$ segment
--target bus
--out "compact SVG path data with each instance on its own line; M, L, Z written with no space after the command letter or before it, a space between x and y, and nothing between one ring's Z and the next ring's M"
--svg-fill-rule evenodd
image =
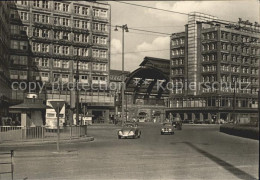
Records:
M46 123L45 125L46 129L57 129L57 114L55 110L52 106L50 102L55 101L60 101L64 102L64 100L60 99L49 99L48 101L47 99L46 106L47 106L46 113ZM63 125L65 122L65 104L64 104L60 111L59 119L59 123L60 129L63 129Z

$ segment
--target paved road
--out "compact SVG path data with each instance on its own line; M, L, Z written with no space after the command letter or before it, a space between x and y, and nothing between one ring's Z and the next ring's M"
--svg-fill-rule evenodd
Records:
M174 135L160 135L160 125L156 124L141 124L142 135L140 139L117 139L116 134L118 127L109 126L108 128L94 126L89 128L89 135L95 136L95 141L86 143L61 145L62 152L58 154L54 152L56 147L55 145L22 147L14 147L16 152L15 157L15 179L20 179L24 178L33 179L112 179L120 180L129 179L159 179L163 180L170 179L206 179L204 180L213 179L218 180L229 179L258 179L258 166L259 162L258 145L258 141L224 134L219 132L219 125L184 125L183 130L181 131L176 130ZM7 148L1 150L9 150Z

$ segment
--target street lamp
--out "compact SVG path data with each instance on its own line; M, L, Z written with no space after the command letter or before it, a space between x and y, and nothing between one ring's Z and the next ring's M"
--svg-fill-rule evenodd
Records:
M124 116L125 112L124 114L124 87L125 89L124 80L125 80L124 75L124 32L129 32L127 25L127 24L120 26L116 25L115 29L113 30L118 31L118 28L121 28L122 30L122 94L121 92L122 98L122 105L121 103L122 111L122 125L123 127L125 117Z
M76 78L75 76L76 82L76 87L75 85L76 91L76 125L79 125L79 91L78 86L79 88L78 84L79 80L79 66L78 68L79 64L79 60L78 55L79 57L78 53L79 55L79 49L77 49L77 57L76 55L77 60L76 73Z

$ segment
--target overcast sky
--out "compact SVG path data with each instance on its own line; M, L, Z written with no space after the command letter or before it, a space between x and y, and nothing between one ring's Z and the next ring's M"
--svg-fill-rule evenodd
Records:
M196 11L216 16L220 19L223 19L237 22L240 16L243 20L248 20L252 22L260 22L259 9L260 11L259 0L254 0L248 1L245 1L127 1L130 3L138 4L169 10L187 13ZM111 5L112 16L111 21L112 26L127 24L129 28L132 28L147 30L171 34L171 33L184 31L184 26L187 22L187 16L178 14L161 11L124 4L118 2L108 1ZM129 29L130 33L125 33L125 70L133 71L134 69L138 68L144 57L148 56L169 59L170 55L170 37L166 35L146 33ZM122 70L122 58L121 54L122 50L122 32L120 28L119 31L114 31L113 26L111 32L111 69L115 69Z

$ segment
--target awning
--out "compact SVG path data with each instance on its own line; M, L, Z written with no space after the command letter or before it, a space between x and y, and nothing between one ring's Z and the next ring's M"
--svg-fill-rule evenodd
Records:
M36 110L37 108L37 110L41 109L39 110L46 109L47 107L47 106L43 104L33 103L27 104L29 103L24 103L20 104L8 107L12 110L12 109L15 110L19 110L17 109L23 110L32 109Z

